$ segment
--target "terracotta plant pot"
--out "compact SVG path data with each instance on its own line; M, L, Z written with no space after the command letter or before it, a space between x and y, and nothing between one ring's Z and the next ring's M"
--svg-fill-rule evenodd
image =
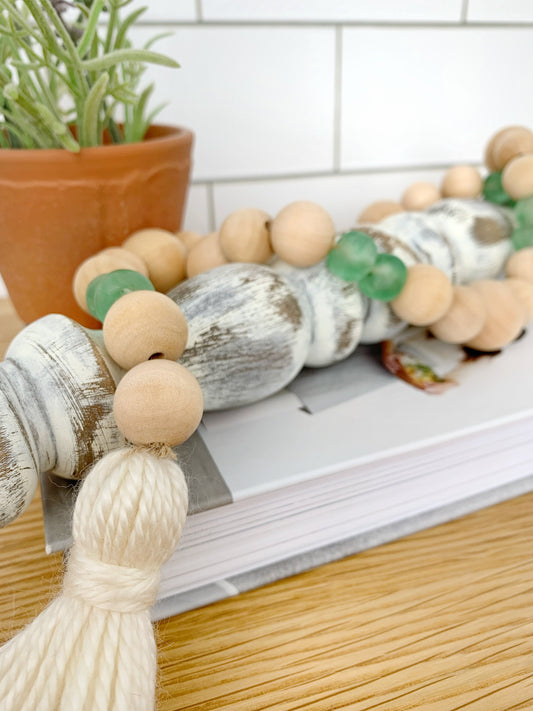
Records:
M82 311L75 302L71 287L73 274L82 261L105 247L118 245L134 231L147 227L159 227L172 231L180 228L188 184L193 136L189 130L167 126L155 125L149 129L144 142L83 148L77 155L63 149L0 149L0 270L17 313L27 323L49 313L66 314L84 325L96 327L97 322Z

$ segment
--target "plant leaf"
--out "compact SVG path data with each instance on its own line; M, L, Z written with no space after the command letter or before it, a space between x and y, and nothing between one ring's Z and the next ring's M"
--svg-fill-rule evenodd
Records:
M180 65L173 59L162 54L150 51L134 49L121 49L113 51L106 55L97 58L82 60L82 68L88 71L96 71L105 69L122 62L143 62L165 66L177 69Z
M104 72L98 79L93 86L90 91L85 104L81 128L81 138L80 143L84 146L94 146L99 144L99 114L102 102L104 98L109 80L109 74Z

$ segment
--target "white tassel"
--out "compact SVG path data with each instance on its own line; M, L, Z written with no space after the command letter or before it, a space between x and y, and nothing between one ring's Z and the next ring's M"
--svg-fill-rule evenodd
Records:
M0 710L5 711L150 711L155 706L156 649L149 611L155 600L160 578L160 567L172 554L180 537L187 511L187 489L183 474L177 464L164 456L172 452L167 448L157 451L138 448L125 448L110 453L97 463L87 477L79 493L74 511L73 528L74 543L69 556L62 594L34 621L0 650Z

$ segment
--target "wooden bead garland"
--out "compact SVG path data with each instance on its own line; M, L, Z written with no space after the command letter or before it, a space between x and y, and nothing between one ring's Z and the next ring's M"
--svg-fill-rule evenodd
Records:
M122 246L142 259L147 266L150 280L158 291L167 292L186 277L186 251L181 242L174 234L158 228L151 228L138 231L125 240Z
M494 171L502 171L510 161L521 155L533 153L533 134L528 128L521 126L511 126L503 129L496 134L491 141L487 150L487 158L490 163L489 168Z
M187 256L186 269L187 277L190 278L221 265L229 263L221 249L218 232L213 232L206 236L193 247Z
M466 345L477 350L488 351L494 351L502 349L510 343L520 334L525 322L525 310L521 303L517 300L510 288L503 281L489 280L480 280L472 285L482 297L487 311L486 319L482 329L474 338L468 340Z
M479 334L486 320L487 310L481 294L471 286L454 286L452 302L447 312L438 320L430 325L429 329L434 336L442 341L454 344L465 343Z
M185 248L187 255L192 249L199 241L203 239L203 235L197 232L193 231L181 231L175 234Z
M475 198L481 194L483 182L480 174L474 167L467 165L459 165L451 168L446 172L442 181L441 188L442 195L446 197Z
M533 153L528 155L518 156L508 163L502 173L502 184L505 191L512 199L517 200L533 195Z
M394 201L383 200L381 201L376 201L365 208L359 215L357 219L357 224L372 224L380 222L383 219L390 215L403 212L405 208L402 204Z
M505 269L506 276L513 278L523 279L532 283L533 283L533 247L529 247L520 250L511 255L506 264Z
M436 186L431 183L422 181L414 183L408 187L402 195L401 204L406 211L419 211L427 208L442 198L441 193Z
M335 235L335 226L330 216L325 209L315 203L304 201L298 201L288 205L280 211L272 223L271 230L271 240L272 248L279 257L291 265L299 267L311 267L325 258L333 244Z
M265 211L251 208L244 208L231 213L224 221L220 228L219 237L220 247L226 259L231 262L257 263L261 264L269 261L273 255L270 239L271 218Z
M450 307L453 299L453 287L447 276L439 269L429 264L417 264L408 268L407 279L401 293L391 303L391 308L399 318L413 325L426 326L442 318Z

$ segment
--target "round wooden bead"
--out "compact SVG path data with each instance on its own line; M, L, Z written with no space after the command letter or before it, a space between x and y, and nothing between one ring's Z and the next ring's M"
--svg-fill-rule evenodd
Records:
M525 320L524 325L533 320L533 283L519 278L509 278L504 282L511 290L513 294L521 303L525 311Z
M446 197L471 198L479 196L482 192L483 182L480 173L474 167L467 165L461 165L450 168L444 175L441 186L442 195Z
M425 209L436 202L441 199L441 194L439 189L431 183L422 181L414 183L407 188L403 194L401 201L403 207L409 211L420 211Z
M507 277L522 279L533 283L533 247L528 247L513 253L509 258L505 266L505 273Z
M76 301L81 308L89 314L89 311L87 306L86 295L87 288L91 281L97 277L120 269L126 269L136 271L148 278L148 269L144 261L138 256L120 247L110 247L99 252L95 255L82 262L74 274L73 283L73 290Z
M508 163L502 174L502 185L504 190L512 199L517 200L533 195L533 154L518 156Z
M478 335L466 342L466 346L483 351L493 351L500 350L511 342L521 333L525 320L525 310L521 303L516 299L508 285L504 281L488 280L482 280L470 284L481 296L486 307L487 315L484 325Z
M187 341L188 331L185 316L177 304L163 293L152 291L135 291L121 297L109 309L103 323L103 337L106 348L110 356L121 368L128 370L140 363L149 359L160 358L176 361L184 351Z
M218 232L214 232L207 235L193 247L187 257L186 268L187 277L190 278L213 268L229 263L222 251L220 245Z
M272 222L271 231L271 242L273 250L282 259L295 267L308 267L316 264L326 257L334 242L335 232L335 227L332 219L327 211L317 204L305 201L296 201L283 208Z
M486 319L486 308L481 294L470 286L454 286L452 304L443 317L430 325L429 329L434 336L444 342L458 344L463 343L477 336L483 327Z
M129 251L141 257L148 267L148 276L158 291L166 292L182 281L185 277L186 251L179 239L173 233L157 228L148 228L134 233L121 245Z
M254 263L264 264L272 258L273 254L270 242L270 234L271 218L264 210L251 208L244 208L234 212L227 217L222 224L219 232L220 246L227 260L231 262Z
M413 325L426 326L441 318L450 307L453 297L453 287L450 280L440 269L429 264L417 264L408 268L406 281L401 292L391 303L392 310L399 318Z
M367 206L360 214L357 219L357 224L372 224L377 223L388 216L394 214L399 213L404 211L404 207L400 203L393 201L384 201L375 202Z
M117 426L125 438L136 445L146 445L158 443L174 446L183 442L198 428L203 412L202 392L197 380L189 370L174 361L164 360L151 360L139 364L126 373L117 387L113 403L113 412Z
M520 126L510 126L500 131L494 138L492 145L491 159L496 171L502 171L509 162L518 156L530 153L533 153L533 134L531 130L526 127Z
M191 251L194 246L203 238L202 234L192 231L181 231L175 234L185 248L187 254Z

